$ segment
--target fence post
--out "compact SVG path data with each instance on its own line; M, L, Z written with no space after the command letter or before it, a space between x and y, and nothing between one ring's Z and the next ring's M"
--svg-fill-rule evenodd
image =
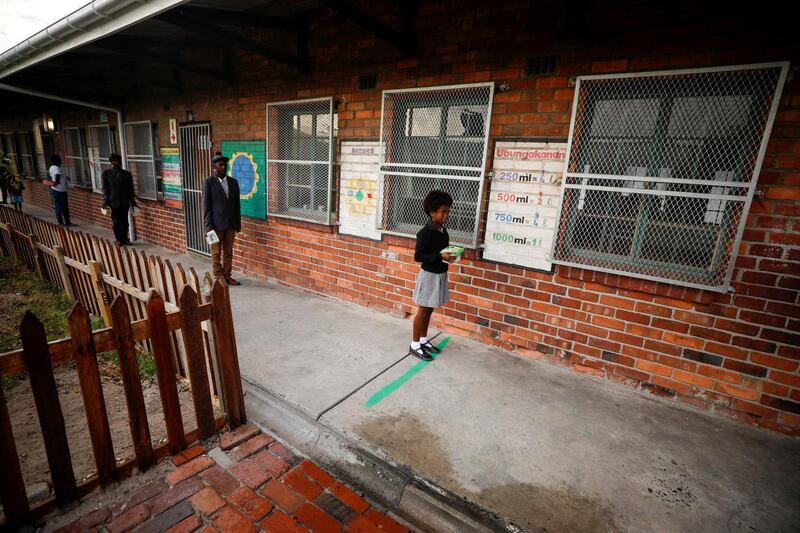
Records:
M8 239L9 253L12 258L16 260L18 259L18 253L15 246L14 241L12 227L10 224L0 223L0 228L8 234Z
M58 267L64 290L67 295L71 300L75 301L76 299L65 260L64 250L62 246L56 245L54 249L56 260Z
M46 271L44 261L43 252L37 247L38 239L34 234L29 234L27 238L29 240L33 256L34 264L37 273L43 281L49 281L45 273Z
M104 323L106 327L111 327L112 325L111 317L109 307L103 286L101 266L97 261L91 260L89 263L91 274L92 283L95 295Z
M225 398L228 419L231 429L235 429L245 423L246 418L241 378L237 359L236 342L227 287L221 280L217 279L212 290L212 310L221 378L223 382L222 391Z

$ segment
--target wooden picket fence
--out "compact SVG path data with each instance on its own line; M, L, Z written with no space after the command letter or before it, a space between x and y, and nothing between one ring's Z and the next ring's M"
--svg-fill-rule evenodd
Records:
M75 500L97 488L130 476L137 468L144 471L165 455L179 453L191 443L211 437L225 426L238 427L246 418L228 287L220 281L210 284L205 298L198 291L199 284L173 281L160 287L175 298L168 302L157 289L129 283L108 273L138 274L137 280L168 280L160 259L122 250L101 239L67 231L41 221L8 217L8 209L0 209L0 249L24 262L44 278L73 293L76 302L68 318L70 337L48 343L42 323L28 311L19 327L23 348L0 355L0 376L6 377L28 372L56 496L34 507L29 505L5 398L0 386L0 463L4 469L0 490L7 525L18 524ZM52 365L74 361L84 402L97 473L80 484L76 482ZM121 464L116 463L97 362L97 354L117 349L135 457ZM153 356L167 433L167 444L153 449L136 358L136 345L146 346ZM184 434L176 377L181 371L190 382L197 427ZM99 311L108 327L92 332L89 313ZM211 401L216 392L225 414L215 419ZM129 270L105 262L118 259L131 260ZM141 259L141 268L132 267L134 258ZM114 295L110 306L106 300L109 293ZM88 264L74 257L90 258Z

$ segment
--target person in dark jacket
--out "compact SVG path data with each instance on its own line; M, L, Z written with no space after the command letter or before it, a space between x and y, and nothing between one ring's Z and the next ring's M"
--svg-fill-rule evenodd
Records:
M120 246L129 245L129 221L128 216L130 208L136 206L132 175L129 171L122 169L122 158L120 154L112 153L109 158L112 168L105 170L102 175L103 199L103 207L111 209L112 222L116 241Z
M224 278L228 285L240 285L240 282L231 277L233 248L235 236L241 229L240 202L240 189L236 179L226 174L227 170L228 158L217 152L212 160L213 175L206 179L203 185L202 200L204 225L206 233L213 230L219 238L219 242L211 244L212 254L212 270L216 278ZM219 261L222 254L222 262Z
M448 219L453 202L452 197L446 192L434 189L423 199L423 209L429 220L417 234L414 259L422 265L412 296L413 301L419 306L413 322L412 341L408 352L420 359L428 361L433 360L433 356L441 351L431 343L427 336L428 328L434 308L442 306L449 302L448 279L448 264L454 260L453 256L441 251L449 246L449 235L444 226Z

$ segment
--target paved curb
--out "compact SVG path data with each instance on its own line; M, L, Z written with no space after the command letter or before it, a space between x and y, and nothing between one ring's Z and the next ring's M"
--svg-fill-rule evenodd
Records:
M364 490L369 498L394 511L400 517L421 530L449 532L484 532L488 531L519 532L524 531L512 522L422 477L411 468L380 456L377 452L347 437L337 430L320 421L266 389L243 378L245 401L249 421L280 437L337 476Z

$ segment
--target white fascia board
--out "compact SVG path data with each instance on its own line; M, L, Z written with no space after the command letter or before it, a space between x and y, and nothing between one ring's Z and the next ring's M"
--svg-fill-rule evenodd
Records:
M0 55L0 79L44 61L127 28L186 2L190 0L95 0L6 51Z

